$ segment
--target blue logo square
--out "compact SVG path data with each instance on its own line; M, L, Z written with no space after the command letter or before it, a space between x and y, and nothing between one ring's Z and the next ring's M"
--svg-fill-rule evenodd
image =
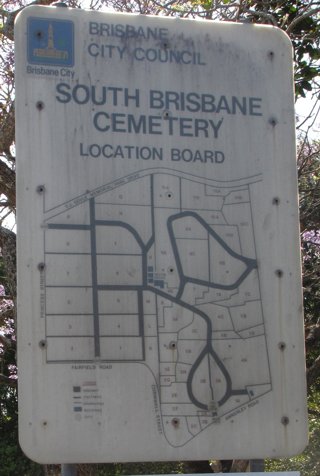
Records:
M65 20L49 19L31 17L28 19L27 52L27 58L29 63L34 64L53 66L63 66L72 67L74 64L74 25L72 21Z

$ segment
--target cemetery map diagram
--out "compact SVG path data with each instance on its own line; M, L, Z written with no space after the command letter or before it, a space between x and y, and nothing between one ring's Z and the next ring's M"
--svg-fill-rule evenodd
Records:
M159 427L171 446L182 446L210 425L219 424L221 417L227 418L272 390L258 274L250 186L262 180L261 175L230 182L220 182L166 168L148 168L113 181L53 208L47 210L44 197L44 259L45 269L41 283L41 315L45 320L48 364L98 361L124 365L129 362L144 366L154 377L154 400L160 416Z

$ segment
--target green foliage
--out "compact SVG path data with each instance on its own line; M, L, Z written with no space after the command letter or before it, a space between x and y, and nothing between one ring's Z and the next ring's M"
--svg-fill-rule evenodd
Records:
M90 465L90 467L86 467L83 464L83 475L90 476L116 476L153 474L160 474L183 473L183 463L167 462L153 462L151 463L138 463L114 464L94 465ZM81 465L79 465L78 470L80 476L81 476Z
M319 85L316 83L320 73L320 31L318 3L309 2L305 0L292 0L288 1L280 0L274 0L261 2L254 0L243 0L240 2L225 0L214 2L211 0L193 0L191 3L194 8L193 14L202 15L201 8L205 18L210 18L221 20L237 21L264 24L270 24L273 26L277 26L287 32L292 41L294 53L295 75L295 87L297 97L306 97L307 93L315 90L319 92Z
M37 476L43 475L43 467L32 462L23 454L18 443L18 426L17 403L17 395L16 388L9 388L4 386L0 386L0 462L0 476Z
M320 444L319 446L320 438L320 391L312 393L309 399L309 406L310 410L309 425L310 430L309 437L309 444L303 453L298 456L290 458L278 460L268 460L266 463L266 467L267 471L300 471L301 476L320 476Z
M42 466L32 462L25 457L21 451L17 443L14 443L14 439L9 440L8 438L4 439L5 438L0 437L0 458L1 462L0 469L0 476L40 476L44 475Z
M300 150L298 163L299 167L299 184L300 206L300 223L302 234L303 271L304 302L305 312L306 325L316 324L320 314L320 237L319 233L320 213L320 144L316 142L311 145L313 146L303 145Z
M298 154L300 203L301 233L303 265L303 279L307 353L307 368L312 368L315 364L317 358L320 354L319 324L320 312L320 209L320 143L316 142L310 145L306 142L301 142ZM279 460L269 460L266 465L268 471L300 471L302 476L320 476L320 378L316 372L310 386L308 403L309 413L309 444L302 454L296 457Z
M183 463L175 462L153 462L151 463L127 463L123 464L119 463L109 464L80 464L76 465L78 476L115 476L138 475L178 474L187 473L184 470ZM45 465L45 472L46 476L60 476L61 472L60 465ZM30 473L26 472L24 476L32 476L44 473Z

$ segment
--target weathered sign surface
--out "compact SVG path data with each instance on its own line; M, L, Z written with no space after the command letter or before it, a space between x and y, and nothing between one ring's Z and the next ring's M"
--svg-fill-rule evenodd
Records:
M306 425L303 322L300 272L291 47L288 38L278 30L270 27L92 12L62 8L32 6L23 11L16 22L18 228L20 441L28 456L40 462L77 462L252 458L298 453L306 444Z

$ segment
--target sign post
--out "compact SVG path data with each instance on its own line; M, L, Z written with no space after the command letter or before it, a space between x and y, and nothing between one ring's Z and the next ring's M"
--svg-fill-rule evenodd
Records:
M250 471L253 472L264 472L264 467L265 467L263 458L259 460L251 460L250 463Z
M72 464L64 464L62 465L61 466L61 476L77 476L77 472L76 465Z
M174 19L33 6L21 12L16 23L16 87L18 232L18 330L20 443L26 454L37 461L53 463L204 459L261 458L295 454L303 449L307 440L303 323L300 268L291 45L287 37L275 27Z

